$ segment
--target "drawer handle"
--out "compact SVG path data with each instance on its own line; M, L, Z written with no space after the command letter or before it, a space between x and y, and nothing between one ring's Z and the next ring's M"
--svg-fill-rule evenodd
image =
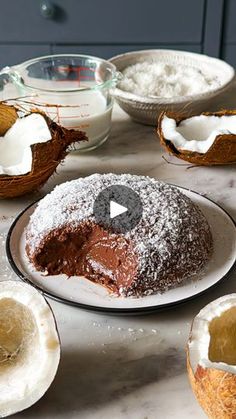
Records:
M55 7L51 1L50 0L46 0L41 3L40 10L42 16L47 19L53 19L53 18L55 15Z

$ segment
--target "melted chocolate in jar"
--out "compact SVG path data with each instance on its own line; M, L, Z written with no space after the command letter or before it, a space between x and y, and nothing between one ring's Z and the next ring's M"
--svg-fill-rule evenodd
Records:
M94 282L104 285L114 292L119 293L120 288L129 286L135 278L137 269L137 257L133 249L132 243L120 235L107 232L97 225L88 226L84 225L75 231L66 231L66 228L62 231L54 231L52 235L46 242L35 262L38 267L47 271L49 275L54 275L63 273L69 276L82 275Z

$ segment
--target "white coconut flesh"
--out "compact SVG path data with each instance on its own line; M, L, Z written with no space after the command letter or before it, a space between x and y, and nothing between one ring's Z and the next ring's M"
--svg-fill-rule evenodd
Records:
M13 281L8 281L4 282L0 282L0 417L4 417L15 413L27 408L39 400L49 387L55 376L57 370L60 357L60 344L54 318L49 306L43 297L39 292L29 285Z
M211 368L225 371L236 375L236 294L232 294L220 298L214 301L201 310L195 318L193 322L190 339L188 344L190 361L191 366L194 372L196 371L198 365L204 368Z
M36 143L42 143L51 140L51 134L45 119L41 114L34 113L18 119L5 134L4 136L0 137L0 174L13 175L22 175L31 171L32 165L32 151L30 146Z
M191 117L180 122L178 126L175 119L164 116L162 120L161 126L164 138L169 141L179 150L184 150L201 153L206 153L210 148L218 135L231 134L236 134L236 116L234 115L223 116L205 115Z

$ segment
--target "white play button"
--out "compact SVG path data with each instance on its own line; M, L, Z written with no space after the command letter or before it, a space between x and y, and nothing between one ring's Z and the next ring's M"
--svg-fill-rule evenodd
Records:
M119 233L125 233L132 230L139 222L142 217L142 203L139 195L130 188L123 185L115 184L116 185L109 186L103 189L97 196L94 202L93 209L93 213L97 224L98 224L106 228Z
M118 216L128 211L127 207L121 205L116 202L111 200L110 203L110 218L113 219L113 218Z

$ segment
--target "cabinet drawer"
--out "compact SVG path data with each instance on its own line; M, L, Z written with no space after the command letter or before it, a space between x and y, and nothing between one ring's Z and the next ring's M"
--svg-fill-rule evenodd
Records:
M65 54L69 53L74 54L85 54L97 56L107 59L113 56L127 52L139 50L152 48L153 49L158 49L162 47L158 44L156 45L150 44L152 45L137 45L128 44L124 45L65 45L54 45L52 48L52 52L55 54ZM193 44L194 45L188 44L190 45L182 44L166 44L165 48L181 50L185 50L200 53L201 51L201 45Z
M8 65L12 65L21 63L23 61L39 56L46 55L50 54L50 46L44 45L26 45L13 44L9 45L0 45L0 68L4 67Z
M55 15L49 19L42 17L40 10L41 1L31 0L8 0L1 3L0 26L0 36L1 42L36 42L45 43L50 42L73 43L138 43L197 43L201 43L205 0L192 1L186 0L147 0L143 2L135 0L101 0L97 1L91 0L53 0L55 7Z

